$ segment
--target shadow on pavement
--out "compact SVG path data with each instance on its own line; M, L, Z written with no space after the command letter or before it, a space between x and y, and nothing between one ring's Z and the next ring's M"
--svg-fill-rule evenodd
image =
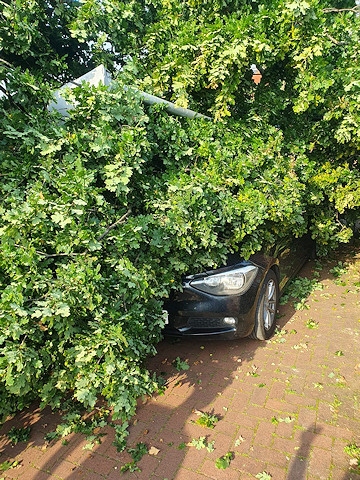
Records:
M44 435L55 428L61 418L47 409L42 412L33 408L18 415L4 425L1 432L4 439L0 445L0 463L17 458L22 459L21 467L15 468L20 479L23 469L27 470L27 479L41 480L53 476L70 480L85 478L89 479L112 478L112 474L125 478L129 475L133 478L150 479L150 472L154 472L162 478L173 478L179 465L183 465L189 449L186 445L195 438L211 436L217 442L217 457L228 452L238 433L236 429L230 433L232 415L235 424L243 418L244 425L249 423L245 414L241 414L242 405L247 405L250 392L235 385L237 377L245 374L245 380L254 380L257 367L253 363L255 352L267 344L252 340L243 339L236 341L223 341L185 340L175 343L170 340L164 340L158 346L158 354L147 362L149 370L166 379L166 389L164 394L140 401L136 416L132 419L128 441L128 447L135 447L137 443L144 442L149 448L154 447L160 451L154 456L147 455L138 463L142 471L134 474L119 474L120 467L132 460L127 452L119 453L113 445L114 435L112 428L105 427L101 445L96 445L92 451L83 450L86 443L84 436L72 434L66 446L59 440L46 447ZM20 443L13 448L5 438L6 434L13 425L19 427L31 425L32 431L29 444ZM221 420L226 413L227 421L223 427L224 431L217 427L215 432L195 424L199 411L214 414ZM177 371L173 363L178 358L190 365L187 371ZM191 461L202 463L205 453L191 447L194 456ZM35 476L29 476L32 467Z

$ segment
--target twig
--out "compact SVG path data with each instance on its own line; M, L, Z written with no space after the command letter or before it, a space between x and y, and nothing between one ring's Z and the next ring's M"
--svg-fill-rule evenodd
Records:
M351 12L358 13L359 11L359 7L355 7L351 8L346 8L342 9L332 8L327 8L323 9L323 12L326 13L330 13L335 12L333 13L347 12Z
M67 253L49 254L44 253L46 252L36 251L37 254L43 256L46 260L47 258L64 257L73 257L77 256L86 255L87 252L77 253Z
M131 208L129 208L127 212L120 218L115 222L108 227L107 228L105 231L97 240L100 241L113 229L118 225L124 222L126 219L131 213Z
M8 67L13 68L12 64L11 64L2 58L0 58L0 62L1 62L7 65Z
M44 252L37 250L34 251L39 255L43 256L46 260L47 258L64 257L72 257L85 255L89 252L75 253L60 253L48 254ZM14 244L15 247L24 249L24 251L26 247L22 245L16 244Z
M342 45L346 43L347 42L340 41L331 36L330 34L326 33L325 32L325 36L329 38L331 41L337 45Z
M9 101L14 107L18 109L22 112L27 116L30 117L30 116L26 110L20 105L16 102L14 101L5 88L0 85L0 91L6 96Z

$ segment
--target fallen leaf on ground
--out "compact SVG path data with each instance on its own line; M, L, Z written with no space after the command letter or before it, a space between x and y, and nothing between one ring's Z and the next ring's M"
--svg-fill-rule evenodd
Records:
M148 451L149 454L154 456L159 455L157 454L161 451L160 450L153 446L149 449L149 453Z
M200 416L203 415L203 412L199 410L195 409L194 408L193 413L195 413L195 414Z

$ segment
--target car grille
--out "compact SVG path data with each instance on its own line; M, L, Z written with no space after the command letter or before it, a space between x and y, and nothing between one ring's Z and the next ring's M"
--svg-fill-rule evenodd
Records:
M187 326L190 327L199 329L204 328L214 329L219 328L224 328L229 327L229 324L225 322L223 318L207 318L193 317L188 319Z

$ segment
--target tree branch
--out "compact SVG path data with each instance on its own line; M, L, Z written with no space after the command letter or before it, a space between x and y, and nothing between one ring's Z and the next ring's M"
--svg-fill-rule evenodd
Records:
M27 116L29 116L29 115L25 109L23 107L13 100L11 96L4 87L0 85L0 91L6 96L9 101L14 107L18 109Z
M113 229L118 225L124 222L126 219L131 213L131 208L129 208L127 212L120 218L115 222L106 228L105 232L96 240L100 241Z
M323 12L326 13L331 13L350 12L359 13L360 10L358 6L357 7L340 9L334 8L327 8L323 9Z
M340 41L331 36L330 34L326 33L325 32L325 36L329 38L331 41L337 45L343 45L347 42Z
M0 58L0 62L4 63L5 64L10 68L13 68L12 64L11 64L2 58Z
M39 255L42 256L46 259L48 258L65 257L72 257L85 255L89 252L86 251L81 253L60 253L48 254L44 252L37 250L34 251ZM26 247L22 246L24 245L14 244L15 247L24 249L24 251Z
M86 255L87 252L77 253L64 253L52 254L48 254L44 252L39 251L35 250L37 254L43 256L46 260L47 258L66 257L72 257Z

